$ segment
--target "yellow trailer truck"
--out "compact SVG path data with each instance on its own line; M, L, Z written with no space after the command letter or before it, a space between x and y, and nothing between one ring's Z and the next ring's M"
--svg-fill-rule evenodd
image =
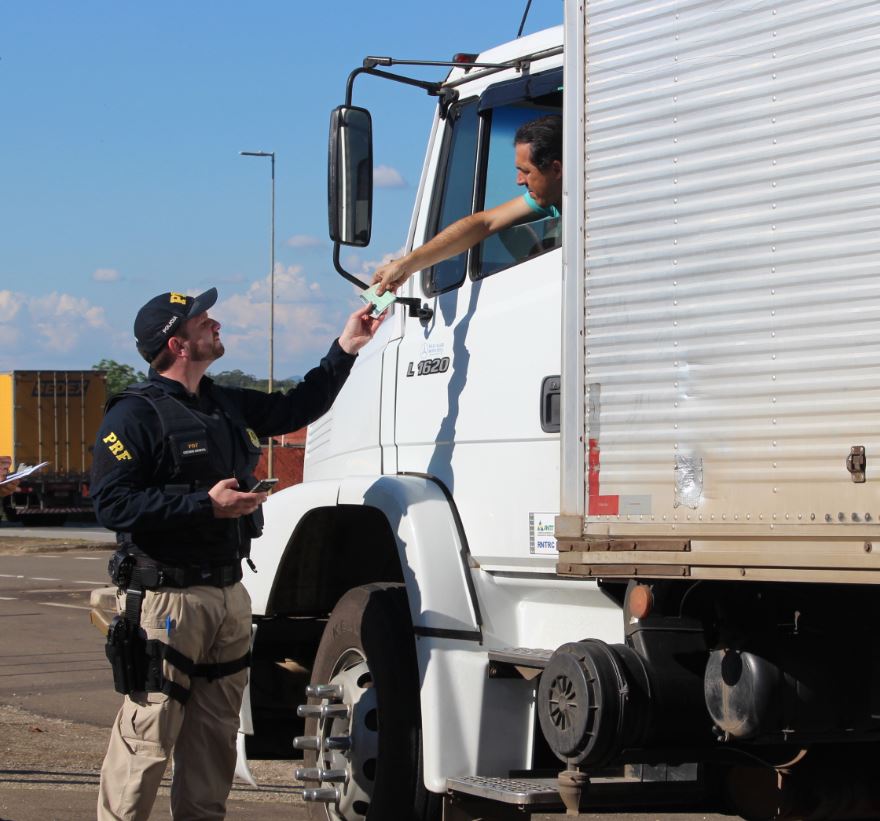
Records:
M90 513L91 507L88 491L88 479L94 443L106 398L105 374L101 371L47 371L0 372L0 455L11 455L15 469L44 462L49 464L23 481L18 492L4 499L4 508L8 518L31 524L59 523L72 514Z

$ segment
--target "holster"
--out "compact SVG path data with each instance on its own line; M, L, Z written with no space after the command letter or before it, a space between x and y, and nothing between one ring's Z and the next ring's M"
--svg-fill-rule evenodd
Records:
M146 643L140 632L138 625L132 623L124 617L116 616L113 620L107 635L105 651L113 673L114 689L118 692L125 695L146 689L147 671L147 662Z

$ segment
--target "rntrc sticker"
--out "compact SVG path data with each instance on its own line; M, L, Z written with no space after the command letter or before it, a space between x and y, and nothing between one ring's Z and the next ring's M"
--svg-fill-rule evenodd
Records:
M555 523L556 513L529 513L530 539L530 553L534 555L555 555L557 551L557 545L555 537Z
M408 377L444 373L449 370L450 362L450 357L441 357L439 358L423 359L417 363L411 362L408 365L406 375Z

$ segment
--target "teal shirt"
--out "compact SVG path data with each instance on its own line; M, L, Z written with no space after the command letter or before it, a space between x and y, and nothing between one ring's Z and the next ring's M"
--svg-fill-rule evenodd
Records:
M524 200L531 210L535 212L543 218L549 218L547 217L558 218L561 216L559 209L555 206L544 207L539 205L527 190L523 195Z

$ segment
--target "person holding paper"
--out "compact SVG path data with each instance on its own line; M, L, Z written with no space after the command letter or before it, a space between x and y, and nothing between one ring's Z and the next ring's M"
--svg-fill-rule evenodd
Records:
M0 456L0 482L4 482L4 484L0 484L0 497L5 497L10 495L17 491L19 486L17 481L5 483L5 481L11 468L12 460L10 456Z
M204 374L224 352L219 322L209 314L218 296L213 288L195 297L176 292L162 293L142 306L133 324L137 349L150 366L148 380L111 398L95 445L91 490L98 522L117 533L118 549L110 563L111 578L119 589L120 617L111 624L106 650L113 669L115 689L126 697L114 723L101 775L97 816L99 821L147 819L169 759L173 756L171 802L173 818L207 821L223 819L235 767L238 715L246 682L251 630L250 598L242 583L241 559L249 559L250 541L261 534L261 505L267 498L252 474L261 453L260 438L299 428L326 413L346 380L359 350L372 339L383 319L369 317L369 306L353 312L325 357L291 391L271 393L216 385Z
M516 225L550 217L558 218L561 212L562 190L562 125L560 116L548 115L525 123L517 130L514 140L515 150L516 182L527 189L525 193L495 207L469 215L454 222L424 244L402 258L385 263L377 268L372 279L379 296L387 290L395 291L416 271L423 270L473 247L491 235Z

